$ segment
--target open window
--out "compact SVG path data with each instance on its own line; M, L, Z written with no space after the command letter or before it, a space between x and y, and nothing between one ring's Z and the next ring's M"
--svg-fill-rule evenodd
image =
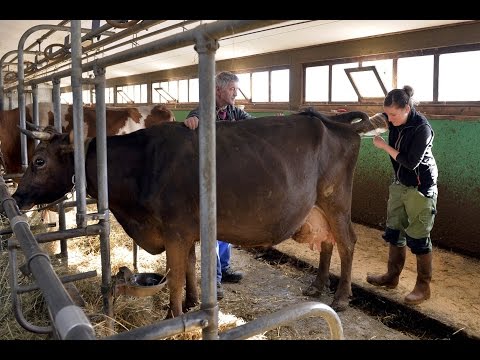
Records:
M159 93L160 97L164 99L166 103L178 103L178 100L171 95L162 87L155 87L154 90Z
M123 100L122 102L129 104L133 104L134 102L123 89L117 89L117 93Z
M365 66L367 67L346 68L344 70L357 95L360 102L383 102L384 97L387 95L387 90L381 79L375 66Z

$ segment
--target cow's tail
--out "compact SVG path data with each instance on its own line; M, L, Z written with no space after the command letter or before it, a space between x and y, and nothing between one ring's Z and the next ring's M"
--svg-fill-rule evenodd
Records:
M326 119L338 123L349 124L354 131L361 136L371 136L380 134L388 130L388 121L386 117L383 113L378 113L370 117L365 112L357 111L346 112L333 115L328 115L317 112L313 108L309 108L299 113L317 117L323 120Z

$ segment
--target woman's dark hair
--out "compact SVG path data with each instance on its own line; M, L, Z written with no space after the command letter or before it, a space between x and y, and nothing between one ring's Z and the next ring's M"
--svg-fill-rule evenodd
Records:
M404 108L408 105L413 109L415 102L412 97L414 92L413 88L409 85L405 85L402 89L394 89L389 92L386 96L384 100L384 106L388 107L393 106L399 108Z

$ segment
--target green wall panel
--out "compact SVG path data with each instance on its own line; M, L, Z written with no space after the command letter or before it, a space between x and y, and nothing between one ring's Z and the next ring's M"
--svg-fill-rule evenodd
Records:
M438 212L431 235L433 244L437 246L480 258L480 229L477 225L480 209L480 121L442 120L429 120L435 132L433 151L439 170L439 194L437 208ZM388 186L393 176L391 164L387 154L373 146L372 138L362 138L361 146L355 174L352 203L352 219L356 222L383 229L385 225L388 194ZM173 110L177 121L184 121L189 111ZM249 112L256 117L276 115L276 112ZM382 136L387 139L387 132ZM283 112L287 115L293 112ZM384 241L380 237L379 242Z
M439 171L438 183L439 187L439 194L437 206L438 212L431 235L433 244L443 248L449 249L480 258L480 229L477 224L480 213L480 121L438 120L429 120L435 132L433 152L436 159ZM362 142L354 180L352 211L352 217L354 221L377 227L384 227L386 216L386 206L388 198L388 187L393 175L390 161L386 153L374 147L371 138L364 138Z

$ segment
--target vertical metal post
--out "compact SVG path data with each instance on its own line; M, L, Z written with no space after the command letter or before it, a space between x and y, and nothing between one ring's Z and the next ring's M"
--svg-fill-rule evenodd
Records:
M3 111L4 109L4 99L5 93L4 89L3 72L2 70L3 66L3 62L1 62L0 65L0 111Z
M65 201L63 201L58 205L57 209L58 209L59 222L58 226L60 231L65 230L66 230L66 226L65 205ZM67 241L66 239L62 239L61 241L60 239L60 256L64 261L68 262L68 248Z
M24 60L23 45L24 41L19 40L18 53L18 64L17 75L18 83L17 87L18 97L19 119L20 128L26 129L26 108L24 88ZM21 158L22 170L23 172L27 169L28 165L27 142L26 134L22 133L20 134L21 146Z
M108 180L107 161L106 116L105 93L105 69L94 67L95 80L96 112L96 122L97 134L96 138L97 152L97 170L98 192L97 206L98 212L105 216L98 222L104 228L100 235L101 258L102 268L102 292L104 313L107 315L107 328L113 329L113 303L111 287L111 270L110 247L110 227L108 203Z
M60 79L55 77L52 81L53 85L52 94L54 117L54 126L57 131L61 133L62 131L61 106ZM62 201L58 206L59 221L58 225L60 231L66 230L66 221L64 201ZM66 261L68 261L68 247L66 238L65 239L60 240L60 257Z
M201 309L214 309L208 321L209 325L202 330L202 338L206 340L218 339L218 308L216 296L216 246L217 224L216 218L217 214L216 201L216 153L215 102L215 53L219 46L217 41L208 37L204 33L199 31L195 39L195 49L199 55L199 108L200 112L199 135L199 167L200 209L201 268L202 273L201 282L202 289L201 296Z
M51 81L53 82L53 86L52 95L53 99L54 121L54 126L57 131L61 133L62 131L61 107L61 99L60 84L60 80L59 78L55 78Z
M73 112L74 134L74 140L75 146L74 150L75 170L75 182L77 209L76 221L78 227L86 227L87 223L86 216L86 188L85 171L84 136L83 108L82 95L82 76L81 57L82 53L81 42L81 20L71 20L71 62L72 66L71 79L73 98Z
M39 117L38 96L38 86L37 84L33 84L31 85L32 91L32 103L33 115L32 113L33 119L33 123L37 126L39 126ZM38 145L40 141L36 139L34 141L35 146L37 146Z

